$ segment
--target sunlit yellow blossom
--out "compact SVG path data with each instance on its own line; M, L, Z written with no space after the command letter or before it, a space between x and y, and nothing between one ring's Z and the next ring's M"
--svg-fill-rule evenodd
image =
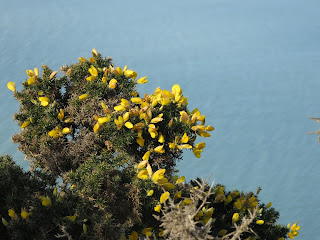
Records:
M238 221L239 219L239 213L234 213L232 217L232 223L234 223Z
M82 63L86 62L86 59L84 57L80 57L78 58L79 62L83 62Z
M193 151L194 155L198 158L202 157L201 156L201 154L200 156L201 152L204 152L200 149L194 148Z
M101 80L104 84L107 80L107 79L104 75L104 78L103 76Z
M177 147L179 150L186 149L190 149L193 147L191 145L187 144L183 144L181 145L177 145Z
M204 131L199 130L198 132L197 130L197 134L202 137L208 137L212 136L208 133Z
M186 123L188 123L190 120L188 114L184 111L180 111L180 121Z
M51 199L47 196L45 197L41 196L39 197L41 201L43 206L50 207L52 204Z
M150 156L150 151L147 151L142 158L144 160L148 161Z
M118 119L114 119L115 124L117 125L117 129L120 130L123 125L124 121L122 116L119 116Z
M112 89L116 88L117 84L117 80L113 78L114 79L111 79L108 86L110 86L108 87Z
M98 53L94 47L92 50L92 54L94 58L95 57L99 54Z
M137 83L142 84L148 83L148 80L146 80L147 76L143 77L142 77L137 80Z
M140 162L137 167L138 169L145 168L146 164L147 166L148 160L144 160Z
M63 128L62 132L63 134L67 134L71 132L70 128L66 127L67 128Z
M87 98L88 98L89 95L87 94L83 94L79 96L79 100L83 100Z
M39 99L41 103L42 106L47 106L49 104L50 100L48 97L39 97Z
M59 127L56 127L56 128L50 131L49 131L48 135L51 137L53 137L55 139L63 135L62 134L62 133Z
M32 77L27 80L29 86L30 85L37 84L38 82L36 78L37 77Z
M58 114L58 119L61 120L64 118L64 112L61 108Z
M163 145L156 147L154 150L154 152L162 154L163 153L165 153L165 150L163 148L164 145Z
M186 133L185 132L183 136L180 140L180 143L187 143L190 139L189 135L188 137Z
M168 143L170 149L175 149L176 145L173 141L172 143Z
M148 174L149 177L151 177L153 173L151 166L148 162L147 165L147 167L146 167Z
M96 133L98 132L100 128L100 124L98 123L96 123L93 128L95 134Z
M160 169L158 170L153 174L152 179L153 182L157 183L159 179L164 178L164 174L166 170L167 169Z
M58 72L59 71L54 71L50 74L49 78L52 79L55 77Z
M8 226L9 225L8 221L4 218L2 218L2 222L4 226Z
M138 240L138 233L135 231L134 231L129 235L129 239L132 240Z
M176 85L173 85L172 89L172 93L176 96L177 95L181 95L182 93L182 91L179 85L178 84L174 84Z
M174 184L168 182L164 184L163 183L163 187L167 190L171 190L174 189Z
M123 106L121 105L120 105L114 107L115 111L123 111L127 109Z
M269 202L266 206L266 208L268 208L272 206L272 202Z
M96 68L95 68L92 64L88 70L92 76L98 77L96 76L98 76L98 72Z
M133 98L131 98L131 100L133 103L140 104L142 103L142 99L137 97Z
M145 139L142 137L138 137L136 141L142 148L144 145Z
M178 180L177 178L176 184L179 184L185 181L185 176L180 177Z
M29 221L29 216L30 214L24 209L22 209L21 212L21 217L27 221Z
M157 123L163 120L163 118L158 116L158 117L153 118L151 121L151 123Z
M145 228L142 230L142 234L147 235L145 236L150 236L153 234L151 232L152 228Z
M152 196L154 192L154 190L150 190L147 192L147 196Z
M135 80L137 76L137 73L134 71L130 69L128 70L124 70L124 74L127 78L131 78Z
M11 81L7 83L7 85L8 89L12 91L16 91L16 87L14 82Z
M161 132L158 139L158 142L162 143L166 142L165 141L164 137Z
M73 119L72 118L68 118L63 122L68 123L74 122L73 121Z
M14 210L15 209L9 209L8 211L8 215L14 220L18 220L18 216Z
M120 75L123 75L123 70L119 67L116 68L116 69L120 77Z
M21 129L23 129L27 127L30 123L29 121L26 121L21 125Z
M158 135L157 129L158 131L158 127L156 128L157 127L153 124L150 124L148 128L148 130L150 134L151 137L154 138Z
M171 103L171 100L168 98L164 98L163 100L162 98L161 105L163 106L167 105Z
M200 149L206 148L204 147L206 146L205 142L201 142L201 143L196 144L195 148Z
M138 177L139 178L144 180L148 178L148 171L145 169L144 169L140 171L139 170Z
M167 201L170 195L170 193L168 192L164 192L160 197L160 203L163 203Z
M264 224L264 220L258 220L257 219L256 224L260 225Z
M101 125L105 123L110 121L111 120L110 116L105 116L107 117L99 117L98 120L99 124L101 124Z
M128 129L132 129L133 128L133 124L130 122L126 122L125 125Z
M207 131L213 131L215 129L210 125L208 126L206 126L205 129Z

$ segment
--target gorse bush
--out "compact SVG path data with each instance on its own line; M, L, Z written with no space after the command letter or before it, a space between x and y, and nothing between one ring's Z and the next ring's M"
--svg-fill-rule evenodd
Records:
M176 162L182 159L183 150L191 150L198 159L206 145L201 139L209 137L214 128L206 123L205 117L197 108L189 111L187 97L183 95L179 84L174 85L170 91L158 88L151 94L140 95L136 88L138 84L148 83L147 77L138 77L136 72L130 69L115 67L111 58L104 58L93 48L91 57L87 59L80 57L78 63L61 67L61 76L44 64L41 73L37 68L27 71L28 79L22 83L22 90L17 92L15 82L8 82L8 87L20 103L20 111L13 116L21 127L21 131L13 136L13 141L19 144L19 150L24 153L31 166L31 171L23 172L8 155L0 158L0 183L2 191L0 212L3 224L0 228L0 234L7 239L165 239L261 239L271 240L297 237L300 228L296 223L291 226L283 226L276 223L279 213L269 204L261 203L258 198L259 191L246 193L237 190L227 191L222 184L210 185L205 181L198 179L185 184L185 176L179 176L176 167Z

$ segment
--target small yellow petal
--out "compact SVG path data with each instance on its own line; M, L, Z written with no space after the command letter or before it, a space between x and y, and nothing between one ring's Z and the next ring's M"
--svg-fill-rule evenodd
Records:
M185 181L185 176L183 176L179 178L176 182L176 184L177 184L181 183Z
M146 81L147 76L143 77L142 77L137 80L137 83L142 84L148 83L147 79Z
M70 128L66 127L67 128L63 128L62 132L63 134L67 134L71 132Z
M232 217L232 223L234 223L238 221L239 219L239 213L234 213Z
M86 62L86 59L84 57L80 57L78 58L79 62L83 62L82 63Z
M16 91L16 87L14 82L11 81L7 83L7 85L8 89L12 91Z
M87 98L88 98L89 95L87 94L83 94L79 96L79 100L83 100Z
M160 197L160 203L163 203L167 201L170 195L170 193L168 192L163 193Z
M154 208L154 211L159 212L160 212L161 208L161 207L160 203L158 206L157 204Z
M117 80L115 79L111 79L108 86L110 86L108 87L112 89L116 88L117 84Z
M154 190L150 190L147 192L147 196L152 196L154 192Z
M125 125L128 129L132 129L133 128L133 124L130 122L126 122Z
M150 151L147 151L142 158L144 160L148 161L150 156Z
M258 220L257 219L256 224L260 225L264 224L264 220Z
M55 77L58 72L59 71L55 71L51 73L49 78L52 79Z
M28 126L30 122L29 121L25 121L21 126L22 129L27 127Z

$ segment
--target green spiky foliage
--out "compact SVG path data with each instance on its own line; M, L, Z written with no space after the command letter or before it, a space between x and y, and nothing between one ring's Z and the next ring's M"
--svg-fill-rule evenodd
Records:
M22 91L16 91L14 82L8 82L8 87L20 103L20 111L13 116L21 127L21 131L13 136L13 141L19 144L19 148L30 162L32 169L28 172L24 172L7 157L1 157L1 164L16 170L9 172L5 167L1 168L0 176L6 179L18 179L10 183L4 179L3 184L10 184L13 189L24 186L23 191L7 189L0 200L4 202L1 212L5 226L0 229L8 239L135 239L147 237L157 239L181 239L231 239L233 232L243 239L264 239L269 240L297 236L299 228L296 224L290 230L275 223L280 214L269 206L264 206L253 193L246 194L236 191L226 192L221 184L211 189L206 183L198 187L196 182L184 183L184 176L177 176L176 162L182 159L183 150L191 150L198 159L205 146L205 142L199 142L198 138L209 137L213 127L205 124L206 120L197 108L192 111L188 109L188 101L177 84L169 91L158 88L151 94L139 95L136 88L137 84L147 83L147 77L137 78L137 73L130 69L117 67L112 62L112 58L103 58L94 48L89 59L81 57L77 63L61 67L61 75L43 64L41 74L37 68L27 71L28 78L22 85ZM241 230L236 224L241 223Z

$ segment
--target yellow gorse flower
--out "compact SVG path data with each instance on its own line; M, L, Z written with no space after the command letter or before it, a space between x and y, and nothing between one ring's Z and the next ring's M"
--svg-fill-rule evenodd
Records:
M160 197L160 203L163 203L167 201L170 195L170 193L168 192L164 192Z
M52 204L51 200L48 196L44 197L43 196L39 196L39 200L40 199L43 206L50 207Z
M64 118L64 112L61 108L58 114L58 119L61 120Z
M151 232L152 228L145 228L142 230L142 234L147 235L145 236L150 236L153 234Z
M159 204L154 207L154 211L159 212L160 212L161 208L161 205Z
M88 70L91 75L92 76L90 76L86 78L88 81L92 81L95 80L98 75L98 72L96 68L95 68L92 64Z
M18 220L18 216L14 210L15 209L9 209L8 211L8 215L14 220Z
M138 240L138 233L135 231L134 231L129 235L129 239L132 240Z
M108 87L112 89L116 88L117 84L117 80L113 78L114 79L111 79L108 86L110 86Z
M50 99L47 97L39 97L39 99L41 103L42 106L46 106L50 103Z
M11 81L7 83L7 85L8 89L14 92L15 90L16 92L16 87L14 82Z
M234 223L238 221L239 219L239 213L234 213L232 217L232 223Z
M137 83L142 84L148 83L147 79L146 81L147 76L143 77L142 77L137 80Z
M83 100L87 98L88 98L89 95L87 94L83 94L79 96L79 100Z
M30 214L24 209L22 209L21 212L21 217L27 221L29 221L29 216Z

